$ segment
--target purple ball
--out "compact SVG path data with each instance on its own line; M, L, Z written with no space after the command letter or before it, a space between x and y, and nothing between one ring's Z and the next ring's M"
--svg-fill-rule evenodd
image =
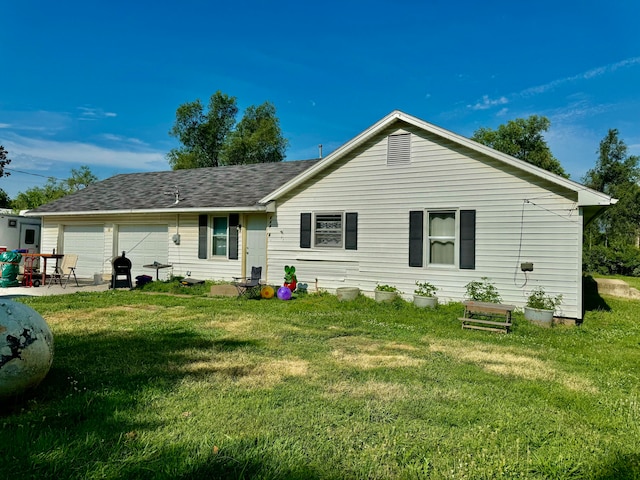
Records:
M291 298L292 293L290 289L285 286L283 286L278 289L277 294L277 298L281 300L290 300Z

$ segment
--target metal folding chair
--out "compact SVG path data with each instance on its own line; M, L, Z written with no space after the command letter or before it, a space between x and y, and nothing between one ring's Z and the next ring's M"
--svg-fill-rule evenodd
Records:
M56 266L48 284L49 288L53 284L57 283L64 288L67 286L71 275L73 275L77 287L79 286L75 271L78 258L78 254L65 254L62 259L61 265Z
M233 277L233 283L236 287L238 292L238 297L252 298L260 294L261 285L260 283L262 271L262 266L258 267L252 267L251 273L251 277Z

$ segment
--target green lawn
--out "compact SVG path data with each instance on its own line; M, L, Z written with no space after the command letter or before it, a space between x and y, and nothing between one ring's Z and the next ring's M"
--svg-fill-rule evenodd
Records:
M55 335L56 351L53 368L32 399L8 406L0 417L0 474L3 478L152 479L258 478L271 479L397 479L422 478L445 479L640 479L640 348L639 303L606 297L599 303L610 310L589 311L582 326L535 327L518 316L512 333L506 335L460 329L458 318L463 313L460 304L441 306L436 312L420 310L402 301L383 306L366 298L340 303L331 295L312 295L289 301L220 299L147 294L135 291L44 297L24 300L46 318Z

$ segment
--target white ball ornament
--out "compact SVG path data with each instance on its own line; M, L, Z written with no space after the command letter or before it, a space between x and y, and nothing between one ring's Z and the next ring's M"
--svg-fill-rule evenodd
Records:
M47 374L53 361L53 335L46 322L40 314L30 307L20 303L9 300L0 299L0 400L20 395L37 387Z

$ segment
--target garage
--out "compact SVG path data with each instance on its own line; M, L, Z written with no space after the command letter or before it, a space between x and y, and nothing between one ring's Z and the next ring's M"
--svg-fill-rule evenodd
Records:
M63 253L78 254L78 261L76 269L76 276L82 278L92 278L95 273L102 273L106 267L110 271L110 255L105 255L104 248L104 229L103 225L90 225L74 226L68 225L64 227L63 246Z
M143 268L143 265L152 264L156 262L163 264L168 264L168 225L120 225L118 228L118 253L126 252L126 256L132 263L132 279L139 275L150 275L155 277L155 270ZM160 280L167 279L171 273L171 268L159 270L159 276Z

